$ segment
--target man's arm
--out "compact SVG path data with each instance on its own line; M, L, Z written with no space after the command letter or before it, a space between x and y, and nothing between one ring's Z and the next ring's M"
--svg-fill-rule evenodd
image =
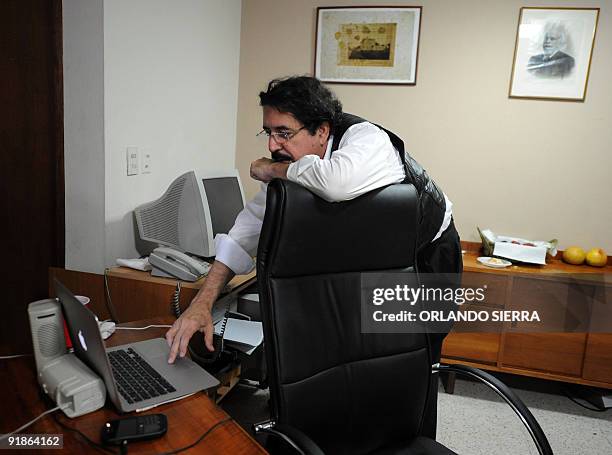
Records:
M251 175L254 179L267 182L274 178L286 179L301 185L329 202L350 200L377 188L387 185L400 182L404 179L404 168L398 153L393 146L386 133L371 123L364 122L353 126L344 134L339 147L329 159L321 159L316 155L307 155L292 163L275 162L264 157L251 163Z
M263 157L251 163L250 170L250 176L256 180L266 183L270 182L273 178L287 179L287 170L289 166L289 163L283 162L276 162L268 158Z
M243 210L238 216L234 225L228 234L217 235L215 239L215 246L218 260L214 262L202 287L192 301L189 307L166 334L166 338L171 349L168 361L172 364L178 355L182 356L186 355L187 347L190 339L196 331L203 331L207 349L213 351L213 324L211 312L212 307L224 286L237 274L245 274L250 272L254 266L252 257L255 253L265 211L266 187L264 185L252 200L248 202Z
M329 159L320 159L308 155L290 165L287 171L287 179L303 186L327 201L332 202L351 200L372 190L391 184L401 182L404 178L404 168L398 153L393 146L387 134L371 123L363 122L350 127L341 138L338 149L334 151Z
M230 268L221 262L215 260L204 283L186 311L179 317L168 331L165 336L170 348L168 363L173 363L177 356L185 357L189 341L196 331L203 331L206 346L209 351L213 351L213 324L211 310L222 289L235 275Z

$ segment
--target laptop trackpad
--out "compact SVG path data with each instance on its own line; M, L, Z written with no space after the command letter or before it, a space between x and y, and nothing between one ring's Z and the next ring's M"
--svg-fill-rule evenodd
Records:
M155 338L153 339L147 340L140 342L134 343L134 345L140 353L142 355L149 359L153 359L159 357L168 357L169 351L170 350L165 339L161 338Z
M187 358L177 358L173 364L168 364L167 360L170 351L165 339L161 338L156 338L133 344L134 349L149 362L149 364L177 388L188 387L197 384L204 389L217 386L219 382L207 372L194 362Z

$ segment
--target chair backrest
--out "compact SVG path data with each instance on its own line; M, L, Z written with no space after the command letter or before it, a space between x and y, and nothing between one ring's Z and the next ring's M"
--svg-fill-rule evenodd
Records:
M361 272L411 269L414 263L419 201L413 185L397 184L379 189L347 202L329 203L291 182L275 180L268 187L265 216L258 249L257 268L271 398L272 418L300 429L328 453L360 454L410 439L419 434L430 385L431 366L428 342L424 334L387 334L361 333Z

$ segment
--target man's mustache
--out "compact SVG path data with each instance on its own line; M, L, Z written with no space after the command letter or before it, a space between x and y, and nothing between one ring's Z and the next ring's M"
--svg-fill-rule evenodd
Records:
M271 152L272 161L277 162L290 162L292 161L292 157L285 154L283 154L278 151Z

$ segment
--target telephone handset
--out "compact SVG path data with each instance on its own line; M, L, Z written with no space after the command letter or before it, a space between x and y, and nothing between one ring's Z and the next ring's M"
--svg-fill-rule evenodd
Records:
M189 343L190 354L194 360L205 364L209 364L217 361L219 357L224 351L224 333L229 315L226 311L222 324L220 334L213 333L213 345L214 351L208 351L204 342L204 334L201 332L196 332L192 337Z
M196 281L207 274L210 268L210 264L204 261L199 260L186 254L168 247L158 247L149 255L149 262L152 266L177 278L187 281Z

